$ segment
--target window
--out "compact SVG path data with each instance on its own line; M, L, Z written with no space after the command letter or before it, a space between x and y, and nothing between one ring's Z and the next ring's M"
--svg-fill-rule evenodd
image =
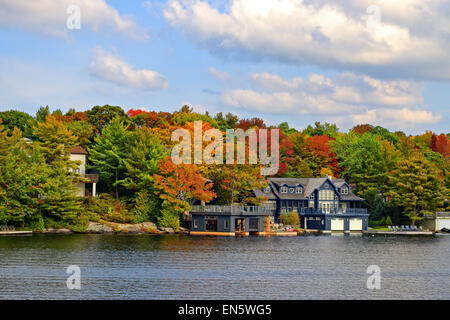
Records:
M228 229L228 220L225 220L224 223L224 229Z
M198 228L198 224L197 219L194 219L193 223L194 221L194 228Z
M281 193L287 193L287 187L281 187Z
M348 194L349 191L347 187L345 187L341 189L341 193L344 194Z
M296 193L300 194L303 193L303 188L301 187L297 187L296 189Z
M265 193L270 193L271 189L270 186L267 186L264 190Z
M314 200L314 193L312 193L309 197L310 200Z

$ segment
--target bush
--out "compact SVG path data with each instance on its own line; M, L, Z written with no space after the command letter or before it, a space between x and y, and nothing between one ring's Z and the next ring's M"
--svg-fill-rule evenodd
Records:
M43 231L45 227L44 220L41 214L40 214L33 216L31 220L30 218L27 222L27 227L33 231Z
M158 225L162 227L168 227L174 229L174 231L178 231L180 226L180 216L190 209L190 207L188 203L184 201L179 200L170 198L163 201L161 206L160 217L158 217Z
M280 219L281 223L284 225L288 225L290 223L289 214L285 212L281 214Z
M135 203L133 211L134 217L134 223L140 223L148 221L157 222L157 218L159 215L159 209L161 201L156 196L150 195L146 191L140 192L136 195Z
M300 223L299 215L295 212L293 211L289 213L283 213L280 218L281 222L285 225L298 226Z
M390 216L387 216L386 220L385 218L385 225L389 225L387 226L393 225L393 223Z
M290 219L290 225L295 227L299 226L300 222L300 219L298 213L294 212L293 210L290 214L289 221Z
M171 228L175 231L179 231L178 230L180 226L180 222L179 215L173 212L167 211L168 210L163 210L161 211L162 215L158 218L158 224L160 227L164 227Z
M103 220L111 222L122 223L132 223L135 219L134 214L129 211L124 203L108 194L102 194L98 197L89 199L86 205L87 217L88 220L98 222L99 220Z

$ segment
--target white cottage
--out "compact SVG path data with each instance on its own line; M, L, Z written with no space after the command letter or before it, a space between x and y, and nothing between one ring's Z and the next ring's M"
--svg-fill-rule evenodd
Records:
M96 184L98 181L98 174L86 174L86 157L88 153L85 149L80 146L76 146L71 149L70 160L75 161L80 161L79 167L73 170L84 178L89 179L89 182L79 182L76 186L78 190L78 196L86 196L86 183L92 183L92 196L96 197Z

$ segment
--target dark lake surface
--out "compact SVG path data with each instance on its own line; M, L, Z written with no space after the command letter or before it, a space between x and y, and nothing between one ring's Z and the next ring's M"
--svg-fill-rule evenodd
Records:
M336 235L285 237L194 237L178 235L151 236L145 235L75 235L0 236L0 299L450 299L450 236L420 237L397 237L350 235ZM69 290L65 284L69 275L65 272L69 265L78 265L81 270L81 290ZM379 265L381 272L381 290L368 290L366 283L369 276L366 272L369 265Z

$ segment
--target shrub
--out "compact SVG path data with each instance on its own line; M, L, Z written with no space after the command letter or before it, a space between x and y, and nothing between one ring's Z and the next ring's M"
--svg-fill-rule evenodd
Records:
M87 216L88 220L98 222L100 219L111 222L124 223L132 223L135 219L134 215L129 211L124 203L118 199L114 199L111 195L107 194L102 194L98 197L89 199L86 205Z
M288 225L290 223L289 214L285 212L281 214L280 219L281 223L285 225Z
M30 218L27 222L28 228L32 230L33 231L43 231L45 227L44 220L41 214L40 214L33 216L31 220Z
M385 220L385 225L389 225L388 226L393 224L393 223L390 216L387 216Z
M153 195L148 194L148 192L144 191L138 193L136 197L134 206L133 210L134 218L135 223L147 222L145 221L158 222L157 218L160 212L159 207L160 209L161 200L157 197Z
M292 211L289 216L290 225L295 227L298 226L299 226L300 222L299 216L297 212Z

